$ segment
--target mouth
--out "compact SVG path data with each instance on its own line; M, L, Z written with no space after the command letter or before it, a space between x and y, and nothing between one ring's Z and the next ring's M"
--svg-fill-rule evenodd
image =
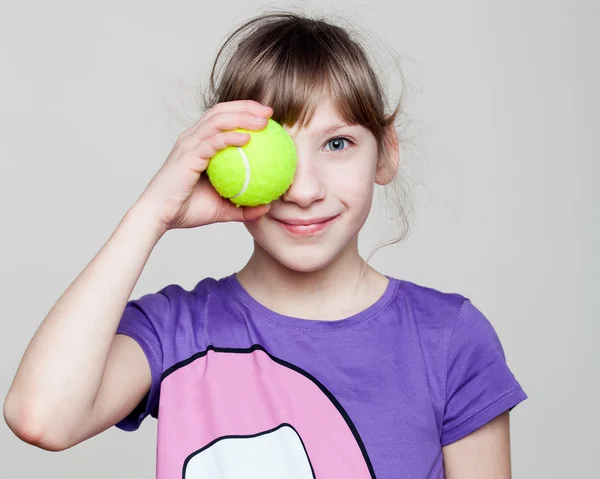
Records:
M324 230L334 222L341 215L334 215L336 216L308 219L284 219L272 218L275 222L285 230L290 233L297 236L309 236Z

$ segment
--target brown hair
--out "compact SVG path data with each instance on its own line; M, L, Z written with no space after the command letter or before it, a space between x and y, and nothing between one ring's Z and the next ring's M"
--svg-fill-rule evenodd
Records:
M386 100L383 88L369 61L365 48L361 45L356 32L352 35L352 28L344 28L323 19L289 11L274 11L254 17L235 29L219 49L210 73L209 85L201 99L204 110L208 110L217 103L245 99L254 100L273 107L273 119L283 125L294 126L298 121L300 126L306 126L311 120L320 94L325 90L330 94L340 117L350 124L359 124L371 131L376 140L380 159L385 157L392 140L389 132L402 113L403 97L390 113L386 112ZM398 242L407 235L409 223L405 191L396 191L398 218L404 227L400 236L387 244Z

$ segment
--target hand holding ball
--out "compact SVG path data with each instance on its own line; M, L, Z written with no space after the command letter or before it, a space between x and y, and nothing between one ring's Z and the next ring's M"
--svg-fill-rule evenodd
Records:
M250 141L244 146L229 146L217 153L209 162L206 172L212 185L222 197L227 198L238 206L255 206L267 204L277 199L285 193L293 181L297 163L296 149L293 140L284 128L272 119L268 119L267 125L263 130L255 131L239 129L233 131L250 134Z

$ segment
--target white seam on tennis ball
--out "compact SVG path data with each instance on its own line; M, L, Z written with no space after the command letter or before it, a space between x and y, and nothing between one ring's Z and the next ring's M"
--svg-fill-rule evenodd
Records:
M245 181L240 192L239 192L234 196L231 198L233 199L238 197L245 193L249 185L250 181L250 167L248 159L245 153L242 148L238 147L236 147L238 150L243 160L246 172L245 177Z

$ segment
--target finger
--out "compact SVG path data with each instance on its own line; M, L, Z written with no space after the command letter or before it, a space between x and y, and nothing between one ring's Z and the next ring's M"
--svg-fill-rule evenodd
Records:
M207 168L209 160L215 156L218 152L230 146L243 146L249 142L250 135L246 133L227 131L213 136L202 142L189 147L186 145L179 145L180 152L174 159L174 161L182 162L189 169L199 174Z
M193 171L202 172L207 166L207 161L214 157L220 151L230 146L236 146L241 147L249 142L250 134L231 131L227 131L213 136L198 144L195 148L191 149L184 153L188 157L191 164L189 165Z
M194 149L209 138L218 134L235 130L239 128L251 131L259 131L264 129L267 125L268 120L264 117L260 117L246 112L232 112L215 115L212 120L206 123L193 134L181 135L177 140L173 149L178 149L183 152Z
M216 114L197 128L194 132L190 134L188 138L192 141L201 141L208 137L215 135L221 132L234 130L240 128L253 131L259 131L265 128L267 125L268 118L264 116L258 116L248 112L234 111L236 112L226 112Z
M263 205L252 207L245 207L241 208L244 219L243 222L249 222L254 221L265 215L270 210L271 206L270 204L265 204L267 205Z
M252 100L235 100L237 101L222 102L217 104L206 112L198 121L196 124L189 128L187 133L192 133L196 131L198 127L214 116L215 114L239 111L244 111L255 115L269 117L272 115L273 111L271 107Z
M270 204L250 207L238 207L236 206L228 200L224 200L224 204L219 216L218 222L229 222L233 221L238 222L250 222L258 219L267 213L270 209Z

